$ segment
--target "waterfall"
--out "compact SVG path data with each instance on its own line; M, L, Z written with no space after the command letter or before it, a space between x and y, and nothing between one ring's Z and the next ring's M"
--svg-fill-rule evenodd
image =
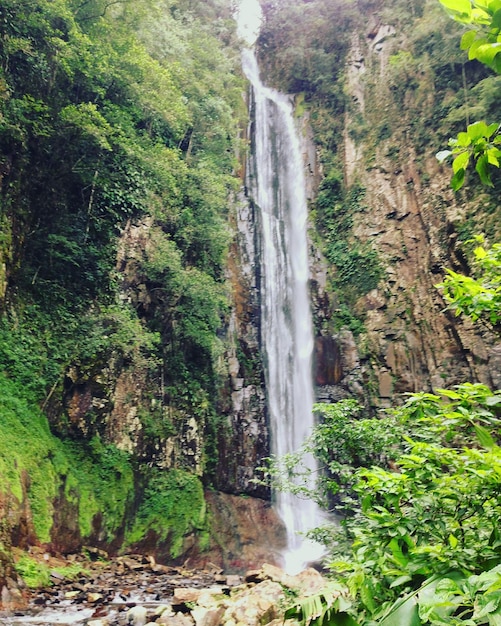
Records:
M256 216L261 302L261 340L264 356L272 454L278 457L296 451L310 434L313 426L312 408L314 400L312 374L313 337L308 282L307 206L303 160L290 97L264 86L260 79L257 62L253 50L247 49L243 53L243 69L252 86L251 104L252 112L251 142L252 146L247 179L248 192L256 210ZM299 498L289 493L277 492L274 496L276 508L287 529L288 548L285 556L285 568L291 573L298 572L307 562L320 558L323 549L317 544L307 540L300 534L322 523L321 511L313 501ZM306 462L313 471L316 466L311 457Z

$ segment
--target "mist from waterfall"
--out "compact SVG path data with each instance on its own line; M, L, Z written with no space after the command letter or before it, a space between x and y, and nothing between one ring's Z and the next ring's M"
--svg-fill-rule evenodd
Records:
M303 160L290 97L264 86L260 78L256 57L251 49L243 51L243 69L252 86L251 99L251 149L247 177L248 194L255 207L258 249L261 307L261 340L264 356L272 455L279 457L298 450L311 433L314 422L312 408L314 400L312 374L313 330L308 284L309 272L307 232L307 204ZM315 503L289 493L277 492L274 496L275 506L287 529L288 548L285 556L285 569L291 573L299 572L307 563L319 558L323 551L320 545L305 539L302 533L321 524L323 520L321 511ZM312 457L305 461L312 471L316 471L316 463Z

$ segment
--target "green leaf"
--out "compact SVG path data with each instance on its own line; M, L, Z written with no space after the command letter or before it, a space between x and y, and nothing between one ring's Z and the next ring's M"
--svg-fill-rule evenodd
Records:
M477 424L473 424L477 437L482 446L488 449L492 449L495 445L495 441L485 427Z
M421 626L421 621L419 617L416 595L411 595L399 600L391 607L390 611L382 620L378 622L378 626Z
M464 170L467 168L470 156L468 152L465 151L457 156L453 161L452 166L454 174L460 170Z
M494 14L493 18L492 19L491 26L498 29L501 29L501 9L498 9Z
M461 131L463 132L458 133L456 141L456 145L460 146L461 147L468 147L471 143L471 138L467 132Z
M465 178L465 171L466 170L462 169L457 172L454 175L451 179L451 186L454 191L457 191L463 186Z
M494 165L495 167L499 167L500 165L498 157L500 151L495 148L490 148L492 149L487 150L485 154L486 154L488 162L490 165Z
M359 622L355 621L351 616L346 613L336 613L338 614L331 615L329 620L327 624L331 626L360 626Z
M471 16L472 9L470 0L440 0L441 4L448 10L458 14L467 16Z
M488 158L486 154L484 154L478 158L475 168L483 184L493 187L493 184L491 180L489 171Z
M460 46L462 50L468 50L469 48L472 44L475 39L477 34L476 31L466 31L468 32L464 33L461 39Z
M473 142L474 142L486 136L488 129L486 123L482 121L478 121L468 125L467 130L467 134Z
M495 58L501 51L501 43L484 43L477 48L475 52L475 56L478 60L486 65L491 66Z
M495 123L489 125L487 128L487 130L486 137L489 138L493 135L499 130L500 126L497 122L493 122Z
M402 575L396 579L390 584L390 588L394 588L402 585L412 580L412 577L411 577L407 575Z

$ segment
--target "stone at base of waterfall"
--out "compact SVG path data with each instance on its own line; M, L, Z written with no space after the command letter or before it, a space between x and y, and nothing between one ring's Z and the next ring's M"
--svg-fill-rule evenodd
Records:
M179 622L172 617L168 620L157 620L167 626L184 626L189 624L197 626L259 626L263 624L283 624L282 609L287 602L288 590L293 590L300 595L307 596L316 593L325 586L326 582L319 572L310 567L294 577L275 566L266 564L260 569L247 573L246 583L232 589L215 587L208 589L180 589L175 596L178 600L193 602L197 605L191 610L190 621ZM295 626L299 622L289 619L285 624L289 626Z
M164 626L193 626L194 623L192 617L188 616L181 613L176 613L175 615L171 614L163 614L158 620L157 618L156 625L161 624Z
M195 626L219 626L221 623L221 619L225 611L224 606L213 608L197 607L190 612L195 621Z
M300 595L311 595L320 591L325 585L325 579L318 571L313 568L308 568L295 575L289 575L280 568L270 564L263 564L260 570L252 570L248 572L245 577L246 582L252 583L253 582L259 583L265 580L271 580L279 583L286 588L298 591Z
M136 606L132 608L127 612L127 623L133 626L145 626L148 620L147 615L147 611L145 607L141 606Z

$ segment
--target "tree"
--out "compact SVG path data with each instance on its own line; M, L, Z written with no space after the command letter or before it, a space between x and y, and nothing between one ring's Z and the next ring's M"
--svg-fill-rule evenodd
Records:
M451 16L459 22L473 26L461 38L461 48L467 52L470 60L475 59L494 70L497 74L501 74L501 0L439 0ZM501 122L487 123L480 121L468 125L466 131L449 140L449 149L440 151L437 156L440 163L452 157L453 176L450 183L455 192L464 185L466 168L473 163L483 184L492 186L491 171L493 167L499 168L501 159Z
M482 236L478 236L475 240L477 244L473 252L474 256L473 266L476 278L457 273L450 269L446 269L447 274L443 282L436 286L442 288L444 297L449 304L449 308L455 311L456 316L467 315L474 323L478 320L496 327L501 319L501 244L497 243L488 248L484 247L484 240Z

